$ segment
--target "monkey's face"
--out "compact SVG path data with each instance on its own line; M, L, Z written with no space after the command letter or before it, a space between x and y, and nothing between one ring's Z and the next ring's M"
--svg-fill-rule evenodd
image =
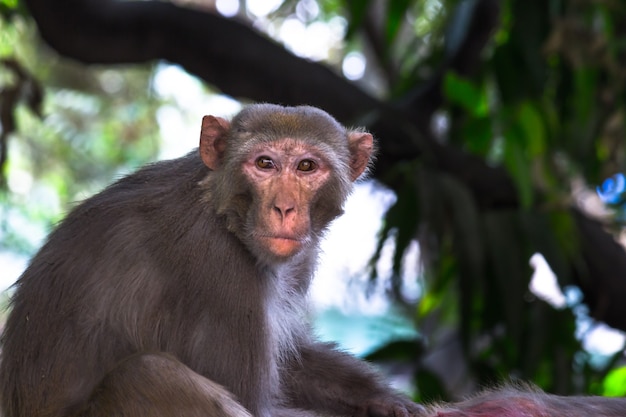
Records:
M277 259L285 259L293 256L307 246L315 233L312 229L311 210L315 209L315 202L319 200L319 195L331 176L332 170L322 153L315 148L300 141L286 138L254 147L243 164L243 173L252 194L252 204L248 212L246 228L248 236L259 251ZM332 217L339 213L333 213Z
M231 122L211 116L203 117L199 151L204 164L213 171L203 183L207 190L206 199L215 209L218 215L226 216L228 230L232 232L243 242L259 261L272 263L285 261L309 248L315 249L319 237L330 221L342 213L342 206L352 187L352 183L366 170L374 148L372 134L360 131L348 131L329 115L321 110L305 106L292 108L266 104L251 105L240 112Z

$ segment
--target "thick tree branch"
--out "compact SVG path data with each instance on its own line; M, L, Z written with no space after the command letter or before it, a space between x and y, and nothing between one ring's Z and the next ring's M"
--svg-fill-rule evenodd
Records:
M61 0L53 2L45 0L26 0L27 5L38 26L43 39L61 54L86 63L110 64L147 62L153 60L165 60L177 64L228 94L237 97L251 98L257 101L291 104L312 104L332 111L340 119L349 121L381 104L376 100L354 85L337 76L328 67L296 57L279 45L260 35L253 29L241 23L199 10L188 9L164 2L89 0Z

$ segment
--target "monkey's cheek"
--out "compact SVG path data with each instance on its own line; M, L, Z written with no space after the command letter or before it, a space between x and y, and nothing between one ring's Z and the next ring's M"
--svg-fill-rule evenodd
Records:
M282 238L266 238L267 249L275 255L279 257L284 258L292 256L299 252L302 247L302 242L298 240L294 239Z

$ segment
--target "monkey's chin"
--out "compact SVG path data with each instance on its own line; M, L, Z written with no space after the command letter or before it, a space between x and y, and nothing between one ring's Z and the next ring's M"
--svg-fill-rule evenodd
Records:
M301 241L296 239L285 238L277 237L268 237L264 239L267 244L267 249L271 252L276 256L282 258L287 258L292 256L298 253L301 249L303 245Z

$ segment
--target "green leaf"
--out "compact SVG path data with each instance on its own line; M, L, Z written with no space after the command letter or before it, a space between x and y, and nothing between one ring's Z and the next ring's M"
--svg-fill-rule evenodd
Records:
M626 367L622 367L610 371L606 377L603 382L603 391L602 395L604 396L619 397L626 396Z
M487 98L484 89L475 85L470 81L462 78L453 72L449 71L444 76L443 88L444 94L450 102L457 105L466 110L476 117L485 116L488 114L488 109Z
M531 101L524 101L519 104L517 111L517 116L518 122L524 133L526 143L529 156L534 157L544 154L546 146L546 131L543 119L536 106Z
M18 9L17 8L19 4L19 0L0 0L0 5L12 10Z
M355 34L360 26L362 25L368 9L371 2L371 0L363 0L359 1L348 1L345 3L347 7L350 18L348 21L349 23L346 34L346 39L351 39Z
M549 213L549 222L560 247L565 255L568 257L576 257L578 252L581 250L580 245L580 238L574 218L569 210L554 210Z
M491 146L493 137L492 122L489 117L478 117L468 119L462 128L462 134L466 148L472 153L485 157L491 149Z
M575 117L577 117L579 122L581 121L588 120L595 111L594 109L595 97L598 91L597 82L598 75L596 71L586 68L585 68L574 71L574 86L576 94L572 103L575 110Z
M533 187L531 177L530 161L526 153L524 131L519 125L514 123L504 132L504 162L507 169L515 182L520 200L521 206L526 209L530 208L533 202Z
M406 250L414 238L420 219L419 207L414 176L414 167L410 164L399 164L393 174L396 181L401 184L397 190L397 198L395 202L385 213L383 227L379 234L377 247L374 254L369 262L370 274L370 280L376 280L376 271L375 264L379 259L386 239L391 236L395 237L395 246L393 258L393 270L397 278L402 266L402 258Z
M403 20L405 19L407 10L411 2L410 0L391 0L388 4L388 12L385 36L388 45L391 45L395 39L402 25Z

